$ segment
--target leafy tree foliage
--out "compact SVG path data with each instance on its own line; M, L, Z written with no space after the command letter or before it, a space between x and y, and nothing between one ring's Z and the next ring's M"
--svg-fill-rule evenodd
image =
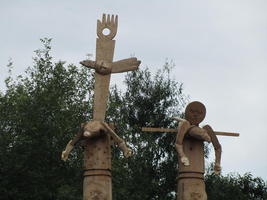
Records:
M254 178L251 173L247 173L242 176L238 174L229 174L226 176L218 176L211 173L210 173L205 176L206 188L207 193L210 200L223 200L227 199L236 200L263 200L267 199L267 186L263 179L258 177Z
M44 48L41 50L37 50L34 60L34 67L27 69L27 76L21 76L15 81L9 76L6 81L7 89L0 97L0 162L0 191L2 199L81 199L81 177L82 156L81 151L76 151L71 160L67 163L62 162L60 159L61 152L66 143L79 128L79 122L85 121L88 117L85 110L91 110L91 102L89 102L88 90L91 91L92 85L92 75L88 70L80 69L72 65L65 67L63 62L52 63L52 58L50 55L50 39L43 39Z
M145 199L149 200L154 199L174 199L177 169L177 156L174 147L175 134L171 133L146 133L141 131L141 127L169 127L173 126L171 117L180 115L180 111L185 101L182 92L182 88L180 84L170 79L169 69L169 65L167 62L163 69L157 72L153 77L148 70L140 70L127 74L125 81L127 87L125 92L120 94L116 88L112 89L112 94L110 100L109 116L115 116L116 122L117 132L125 137L134 151L134 155L127 160L120 157L114 156L113 171L114 195L115 199Z
M10 200L15 199L26 200L74 200L82 199L82 161L83 157L81 147L76 147L72 153L67 163L60 160L61 152L67 143L79 129L81 123L92 119L92 114L94 78L92 71L72 65L67 65L63 62L54 62L50 54L51 46L51 39L42 39L44 48L36 51L33 66L28 69L26 75L20 76L13 80L11 74L6 80L7 89L0 94L0 199ZM186 100L183 94L182 85L169 78L172 64L167 62L154 76L148 69L141 69L127 74L125 78L126 89L122 91L115 86L111 88L106 121L115 123L117 133L125 139L134 152L133 156L129 158L124 158L118 148L113 148L113 200L125 199L136 200L175 200L177 164L177 157L174 147L175 134L169 133L146 133L141 131L141 127L177 127L170 119L173 116L180 116ZM249 174L243 177L239 176L215 177L211 173L206 176L207 190L210 199L259 199L266 198L266 186L260 178L254 178ZM232 197L226 195L237 195Z

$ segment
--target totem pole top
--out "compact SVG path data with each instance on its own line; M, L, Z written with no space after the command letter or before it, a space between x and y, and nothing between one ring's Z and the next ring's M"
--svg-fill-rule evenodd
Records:
M103 121L105 120L105 116L109 91L110 77L112 73L118 73L123 72L132 71L137 69L141 62L134 57L117 61L118 62L113 62L114 51L115 45L115 40L112 39L116 36L118 25L118 16L110 15L103 14L102 21L98 20L97 23L97 35L98 37L96 43L96 61L87 60L80 62L83 66L90 68L95 69L95 80L94 97L94 101L93 120ZM109 34L106 35L102 32L106 29L109 29Z

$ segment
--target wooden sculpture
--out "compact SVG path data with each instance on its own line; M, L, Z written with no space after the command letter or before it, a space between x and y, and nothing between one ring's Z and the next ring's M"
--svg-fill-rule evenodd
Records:
M178 153L179 159L179 164L177 196L177 200L206 200L207 197L205 189L204 176L205 169L204 162L204 141L208 142L212 142L215 150L215 159L214 172L218 175L221 171L221 146L218 140L216 135L235 136L240 136L236 133L218 132L214 131L209 125L207 125L201 128L199 126L200 122L202 122L205 117L206 111L206 107L201 103L196 101L191 103L186 107L185 114L185 119L173 118L175 120L179 122L178 130L176 129L147 128L142 128L143 131L170 132L177 132L175 147Z
M112 16L103 14L102 21L98 20L97 25L96 57L96 61L87 60L79 62L84 66L95 70L94 107L93 105L93 120L81 125L81 129L74 139L67 144L66 148L62 153L62 159L67 160L69 154L73 147L79 140L84 139L84 166L83 199L86 200L112 200L111 167L111 151L110 136L115 141L122 150L125 156L127 157L131 155L131 150L127 147L125 143L112 129L108 124L104 122L108 98L111 73L115 73L131 71L137 69L141 62L134 58L130 58L114 62L113 59L115 44L115 40L113 40L117 32L118 22L118 17L113 15ZM107 28L110 33L106 35L102 32Z

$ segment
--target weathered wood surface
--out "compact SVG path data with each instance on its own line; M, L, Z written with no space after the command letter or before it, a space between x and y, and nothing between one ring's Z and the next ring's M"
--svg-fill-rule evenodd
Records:
M204 146L203 141L197 140L199 139L189 138L185 138L183 142L183 149L185 154L188 158L190 162L190 165L186 166L182 163L180 159L179 160L179 167L178 171L179 171L177 179L178 179L177 187L177 200L189 200L193 199L200 200L206 200L207 196L205 191L204 176L205 169L204 160Z
M105 135L100 138L85 140L84 163L85 170L84 174L83 195L83 200L96 200L100 199L107 200L111 200L112 198L111 164L111 158L110 135ZM111 64L113 60L115 44L115 40L111 40L115 37L117 30L117 17L103 15L102 21L98 20L97 27L97 33L98 37L96 41L96 63L103 63L106 68L111 68ZM110 78L111 74L103 75L95 72L94 104L93 111L93 120L101 121L105 121L105 116L109 91ZM115 32L114 37L106 38L102 31L106 28L110 29L110 34Z
M84 152L84 168L83 195L83 200L96 200L100 199L111 200L112 198L112 190L111 167L111 154L110 139L109 134L101 138L97 138L85 141Z
M103 14L102 21L98 20L97 23L97 35L98 37L96 41L96 61L87 60L80 62L83 66L95 69L95 82L94 95L93 116L93 120L96 121L104 122L106 113L111 73L117 73L131 71L137 69L141 62L134 58L125 59L115 62L113 62L115 43L114 37L116 36L118 24L118 16ZM100 137L84 141L85 152L84 150L84 168L85 166L84 174L83 197L84 200L112 200L112 188L111 165L111 147L110 136L114 139L123 152L126 157L131 156L131 150L126 145L124 141L116 133L111 130L107 131L111 134L105 134ZM105 28L109 30L109 34L105 35L103 32ZM105 128L109 129L111 128L107 127Z
M95 73L95 79L94 98L94 102L93 119L95 120L104 121L105 119L105 115L107 106L107 102L109 93L109 87L111 75L112 74L102 75L98 73ZM106 63L106 68L111 68L111 64L113 60L115 44L115 40L102 40L98 38L97 41L96 46L96 62L100 62Z

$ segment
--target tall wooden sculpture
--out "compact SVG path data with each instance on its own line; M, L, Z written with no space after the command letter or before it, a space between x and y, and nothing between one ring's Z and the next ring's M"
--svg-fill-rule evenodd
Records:
M115 73L131 71L137 69L141 62L135 58L131 58L113 62L113 58L115 45L115 40L113 40L117 32L118 22L118 17L113 15L112 16L103 14L102 21L98 20L97 25L96 57L96 61L86 60L81 62L82 65L89 68L95 69L95 78L94 101L93 120L82 124L80 132L76 136L76 137L67 144L66 148L62 153L62 159L67 160L69 154L75 144L82 139L84 140L84 167L83 200L112 200L111 168L111 151L110 136L115 141L122 150L125 156L127 157L131 155L131 150L127 147L125 143L113 130L111 126L104 122L108 98L111 73ZM106 28L109 34L105 35L103 32Z
M240 135L236 133L218 132L214 131L209 125L207 125L201 128L199 126L200 122L202 122L205 117L206 111L205 106L201 103L196 101L191 103L186 107L185 114L185 119L173 118L179 122L178 130L176 129L147 128L141 129L144 131L167 132L175 132L177 133L175 146L178 153L179 159L179 164L177 196L177 200L207 200L206 190L205 192L204 173L205 168L204 163L204 141L212 142L215 150L215 158L214 173L219 174L221 170L221 146L218 140L216 135L235 136Z

